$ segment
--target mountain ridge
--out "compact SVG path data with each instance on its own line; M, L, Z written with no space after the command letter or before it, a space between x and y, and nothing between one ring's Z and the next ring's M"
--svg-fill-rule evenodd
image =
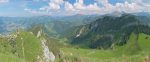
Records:
M74 33L77 33L72 36L72 40L71 44L75 44L80 45L80 43L82 47L87 46L91 48L100 48L98 47L106 48L110 47L113 43L121 45L125 44L132 32L139 33L141 33L150 34L149 30L150 30L149 26L148 25L143 23L143 22L139 20L137 16L129 14L124 14L120 17L106 16L105 16L101 18L100 18L93 22L89 24L78 27L77 28L76 32ZM81 34L81 29L84 32L82 33ZM117 40L121 40L122 41L117 41ZM78 35L80 32L80 36Z

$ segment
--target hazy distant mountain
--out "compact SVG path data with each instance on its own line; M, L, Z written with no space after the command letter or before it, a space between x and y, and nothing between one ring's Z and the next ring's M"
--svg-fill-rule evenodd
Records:
M44 28L49 28L50 26L51 30L56 31L59 33L62 33L60 32L64 31L69 28L73 26L77 26L89 23L89 22L94 21L97 17L99 15L93 15L95 16L91 15L75 15L73 16L64 16L60 17L44 16L28 17L0 17L0 29L1 27L0 32L1 34L12 32L18 29L22 29L25 30L29 29L33 26L38 25L42 25L46 27Z

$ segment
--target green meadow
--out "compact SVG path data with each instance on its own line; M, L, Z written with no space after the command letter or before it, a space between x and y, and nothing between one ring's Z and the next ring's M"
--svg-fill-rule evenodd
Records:
M103 50L95 49L90 49L74 48L61 48L61 49L63 52L65 57L69 59L70 62L75 60L76 59L80 60L78 61L87 62L148 62L150 58L150 36L148 35L146 35L142 33L140 35L139 33L138 42L138 47L135 46L135 40L136 38L135 34L132 34L129 39L127 44L123 46L114 46L114 49Z

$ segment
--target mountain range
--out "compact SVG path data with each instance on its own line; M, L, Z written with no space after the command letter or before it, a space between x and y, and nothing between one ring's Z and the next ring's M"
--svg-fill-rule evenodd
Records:
M122 60L126 62L130 59L132 59L131 62L141 62L141 60L147 60L149 59L150 45L149 47L150 31L150 14L148 13L135 13L131 14L123 13L118 13L114 14L114 12L112 16L112 14L100 15L79 15L81 14L70 16L57 17L47 16L25 17L0 17L0 60L5 61L3 62L8 62L8 59L13 62L50 62L48 61L57 62L109 62L107 61L112 62L112 60L115 62L120 62L120 60ZM111 61L108 60L110 59Z

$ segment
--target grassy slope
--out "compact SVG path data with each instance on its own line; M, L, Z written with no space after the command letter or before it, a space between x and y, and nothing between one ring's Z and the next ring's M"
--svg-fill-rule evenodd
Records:
M85 49L69 48L63 48L61 49L66 57L75 57L79 58L84 62L143 62L144 60L149 58L150 60L149 55L150 57L150 35L143 34L139 34L138 44L139 44L140 49L138 49L134 48L134 46L135 38L136 38L134 34L133 33L130 37L130 39L129 39L127 44L123 46L119 47L115 47L117 48L113 50L103 50L89 49ZM148 37L148 39L144 39L147 37ZM69 58L72 59L74 58Z
M139 34L138 44L140 48L140 50L134 48L134 44L136 36L133 34L132 34L129 39L127 44L123 46L119 47L118 46L113 50L107 50L89 49L72 48L66 47L60 49L63 51L64 55L65 58L69 59L69 62L73 62L78 59L79 60L81 60L83 62L128 62L143 62L144 59L150 56L150 39L150 35L143 34ZM1 44L0 47L1 47L0 52L0 62L31 62L35 61L36 62L36 59L38 55L42 54L41 52L40 41L37 37L32 34L27 32L21 32L19 36L15 39L16 43L16 47L14 48L12 48L8 40L6 39L0 39L1 42L0 43ZM16 50L15 49L17 50L15 54L12 53L12 50ZM23 49L24 47L24 56L23 53ZM56 62L60 60L59 59L57 60L56 58ZM52 40L51 38L51 41L55 41L57 40ZM22 46L22 41L23 42L23 48ZM54 48L53 46L52 48ZM5 46L6 45L8 46Z
M20 32L20 35L19 33L18 37L13 40L9 40L4 38L0 39L0 45L1 43L0 49L1 47L0 52L0 62L31 62L35 61L36 62L38 54L40 56L42 53L40 40L35 36L32 34L28 32ZM12 52L15 51L15 53Z
M139 42L138 40L140 48L145 51L150 51L150 35L147 35L141 34L141 37L139 37ZM146 38L147 38L147 39L146 40Z
M0 62L26 62L24 60L12 54L4 54L0 53Z
M16 43L17 41L17 46L19 46L19 49L18 47L20 55L22 55L24 59L28 62L32 62L37 60L37 56L40 56L42 53L42 51L40 39L37 38L37 37L30 33L26 32L22 32L21 34L20 32L20 37L17 37Z

